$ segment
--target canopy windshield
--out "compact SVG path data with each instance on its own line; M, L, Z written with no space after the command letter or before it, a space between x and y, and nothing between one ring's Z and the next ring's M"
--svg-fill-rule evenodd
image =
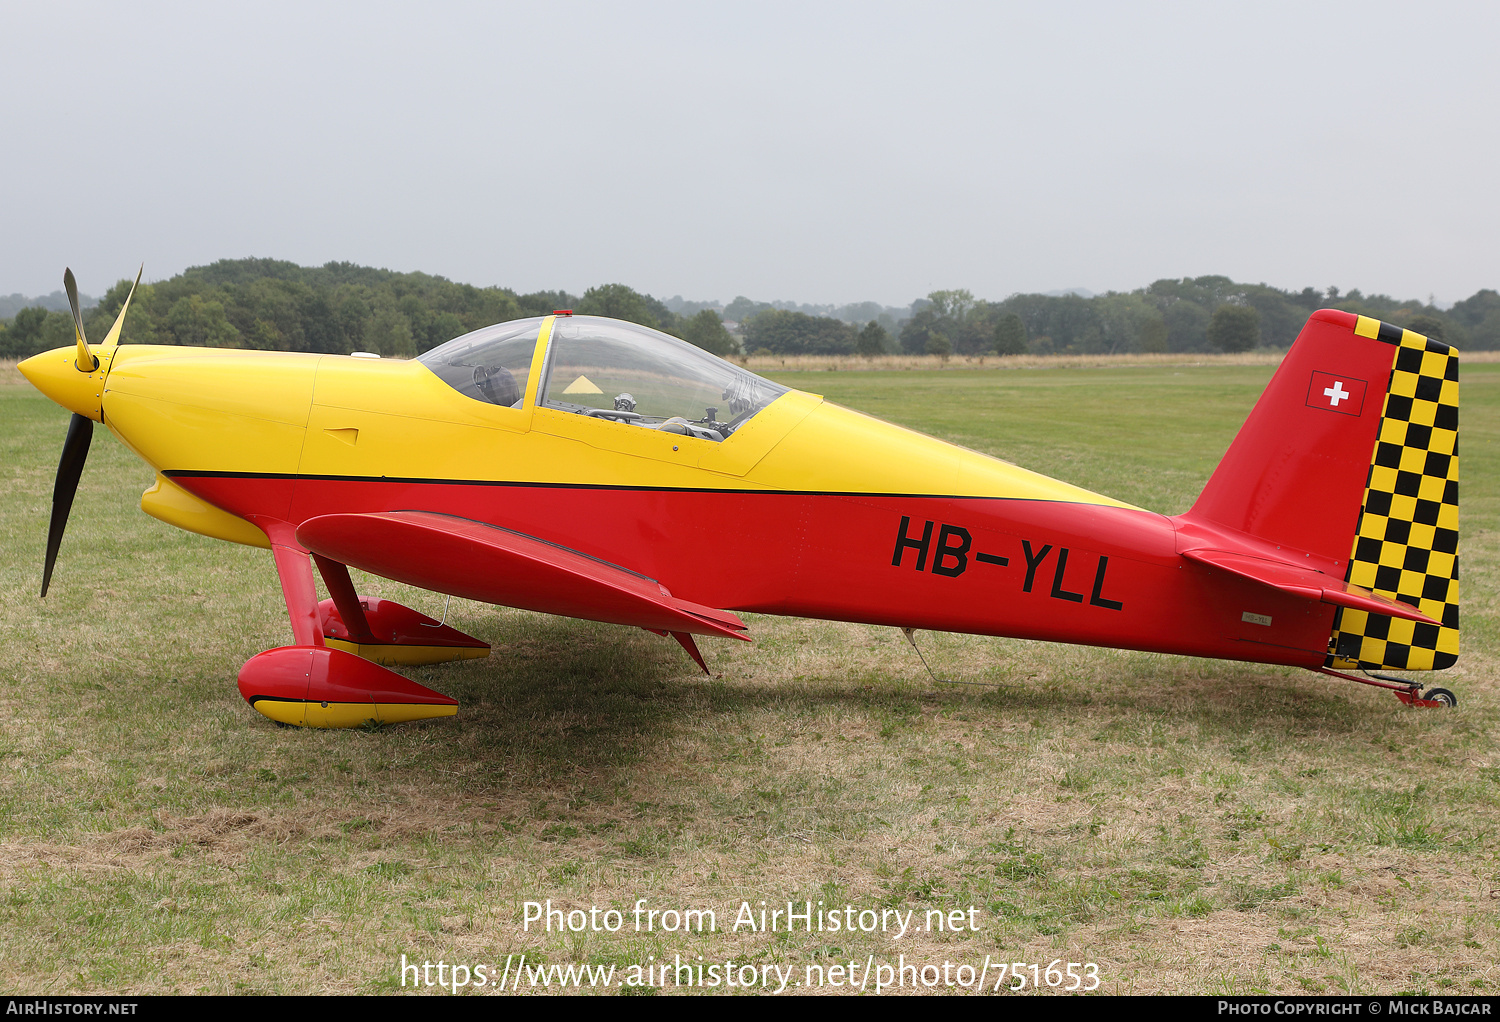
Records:
M553 326L541 403L548 407L716 441L722 440L788 389L763 379L686 342L639 325L595 317L559 317Z
M478 330L451 340L419 356L418 360L446 383L469 397L506 407L520 407L525 395L532 357L544 318L535 318L504 323Z

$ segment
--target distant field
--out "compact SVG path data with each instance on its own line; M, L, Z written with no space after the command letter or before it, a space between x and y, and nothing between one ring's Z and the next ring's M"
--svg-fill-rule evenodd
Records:
M462 702L458 719L368 731L280 731L241 701L233 680L243 660L290 637L269 555L170 530L136 507L152 473L103 431L97 434L48 599L37 598L51 487L68 416L0 367L0 618L0 986L11 992L385 992L401 990L401 959L501 965L525 952L529 964L629 966L675 961L793 968L878 963L1094 962L1106 993L1494 992L1500 989L1500 685L1496 684L1500 541L1500 365L1470 361L1462 377L1463 657L1443 678L1461 699L1458 711L1409 711L1387 694L1293 670L927 632L917 638L937 674L968 685L935 685L896 630L749 616L754 643L703 642L714 677L702 677L675 645L644 632L454 602L449 621L496 644L491 659L411 673ZM1198 364L1124 360L922 370L894 364L857 372L763 370L781 382L1144 506L1175 513L1188 507L1271 374L1271 363L1204 358ZM884 910L975 910L976 930L906 934L729 932L741 901ZM522 932L523 902L551 898L555 907L625 911L620 934ZM641 897L651 909L714 908L718 933L631 933L629 908ZM443 599L368 577L360 587L437 614Z
M781 372L984 369L1001 371L1018 369L1059 368L1130 368L1192 365L1197 366L1278 365L1284 352L1272 349L1258 349L1242 353L1139 353L1035 356L955 355L944 359L933 356L907 355L885 355L866 358L857 355L801 356L738 356L735 360L756 372L771 375ZM1500 351L1463 352L1465 364L1500 362Z

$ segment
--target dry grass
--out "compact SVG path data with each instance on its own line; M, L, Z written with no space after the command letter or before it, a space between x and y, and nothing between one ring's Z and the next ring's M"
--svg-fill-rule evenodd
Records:
M284 612L265 553L170 531L132 506L152 474L110 438L97 437L48 600L35 597L51 482L66 416L8 378L1 386L0 642L9 670L0 685L0 981L13 992L376 992L400 989L400 957L493 964L525 951L533 961L627 965L666 958L805 967L854 960L1098 962L1105 992L1488 992L1500 985L1500 772L1495 567L1500 555L1500 371L1465 376L1464 657L1444 680L1463 700L1458 712L1409 711L1384 694L1280 669L967 636L918 636L937 674L969 685L934 684L897 631L755 616L754 644L704 643L714 677L698 675L673 644L645 633L455 602L450 620L497 645L491 660L414 672L417 679L461 699L458 719L365 732L279 731L244 705L233 685L240 662L287 637ZM828 396L991 449L1129 499L1164 506L1189 500L1266 378L1265 366L1180 365L1091 372L847 374ZM978 933L911 933L899 941L864 934L548 934L521 930L523 902L550 898L561 907L713 907L726 929L740 901L978 910ZM1167 404L1182 415L1164 434L1131 431L1121 408L1159 415ZM372 578L360 587L436 612L441 600ZM1016 421L972 414L1001 379ZM1117 410L1111 430L1057 428L1101 404ZM937 395L961 395L962 414L940 408Z

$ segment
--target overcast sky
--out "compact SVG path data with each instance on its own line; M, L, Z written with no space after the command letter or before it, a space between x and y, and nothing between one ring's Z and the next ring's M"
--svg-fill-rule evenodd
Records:
M314 265L337 259L528 291L621 282L660 296L903 304L936 288L967 288L984 298L1054 288L1131 289L1161 277L1215 273L1287 287L1335 285L1450 301L1500 283L1500 3L822 3L252 4L0 3L5 42L0 68L0 294L52 292L69 264L92 295L145 262L149 280L222 258L268 256Z

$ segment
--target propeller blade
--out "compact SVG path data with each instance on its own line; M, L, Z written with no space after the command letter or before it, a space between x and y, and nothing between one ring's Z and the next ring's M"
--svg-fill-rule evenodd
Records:
M71 419L59 464L54 490L41 591L41 597L46 596L67 521L73 504L81 474L92 439L93 420L74 412Z
M143 264L142 264L130 291L114 323L106 336L101 349L108 351L117 346L125 317L132 297L140 281L143 271Z
M64 280L65 289L70 305L75 326L75 333L78 349L78 356L75 364L80 372L91 373L98 363L89 350L85 335L75 277L70 268L66 268Z

